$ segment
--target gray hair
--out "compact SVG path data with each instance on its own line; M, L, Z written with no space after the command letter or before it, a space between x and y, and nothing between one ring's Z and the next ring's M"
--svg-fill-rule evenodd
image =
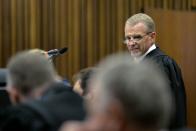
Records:
M38 53L32 53L29 51L24 51L22 52L21 52L12 57L7 66L8 70L8 85L10 84L19 90L20 90L23 95L25 95L29 93L30 91L43 85L47 83L47 82L51 82L54 81L56 71L55 73L55 71L52 64L50 63L46 57Z
M136 14L130 17L126 22L126 24L133 26L139 23L141 23L145 24L147 28L147 32L154 32L155 30L155 24L152 18L149 16L143 13L139 13L137 14Z
M99 98L101 102L99 103L101 107L96 108L101 109L107 108L107 105L115 99L119 100L124 110L126 118L129 122L134 122L144 127L156 127L158 128L165 127L168 123L173 108L172 105L173 100L172 97L168 82L164 75L153 62L149 61L144 61L139 63L132 60L129 54L124 55L115 55L109 57L100 64L100 68L99 72L95 75L93 80L95 87L99 92L100 94Z

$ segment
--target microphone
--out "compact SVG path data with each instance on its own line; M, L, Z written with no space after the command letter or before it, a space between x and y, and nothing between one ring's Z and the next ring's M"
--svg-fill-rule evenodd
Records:
M49 59L62 54L66 52L68 49L69 48L65 47L61 49L53 49L48 51L47 54L49 55Z

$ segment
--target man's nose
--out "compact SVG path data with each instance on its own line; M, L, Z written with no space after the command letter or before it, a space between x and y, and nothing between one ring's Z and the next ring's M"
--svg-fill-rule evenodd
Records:
M128 46L132 46L136 44L133 40L129 40L127 43Z

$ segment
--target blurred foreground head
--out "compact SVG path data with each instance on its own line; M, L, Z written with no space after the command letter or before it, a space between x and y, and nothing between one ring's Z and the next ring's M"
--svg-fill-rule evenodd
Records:
M7 66L8 71L7 80L7 89L10 95L10 97L13 103L16 103L39 97L44 89L48 87L48 84L54 81L56 74L52 64L48 61L47 57L46 57L40 53L33 53L30 51L25 51L19 53L12 57Z
M45 51L41 49L36 48L34 49L29 50L30 53L36 53L44 56L49 59L49 57L46 51Z
M109 57L100 63L99 70L92 79L93 93L94 98L91 102L89 107L90 109L90 114L96 123L114 123L110 127L114 126L120 130L132 130L136 131L147 130L157 130L162 128L166 128L170 118L172 110L172 101L173 101L170 90L168 86L168 83L164 75L153 62L149 61L145 61L137 63L131 59L129 54L122 54L120 55L114 55Z

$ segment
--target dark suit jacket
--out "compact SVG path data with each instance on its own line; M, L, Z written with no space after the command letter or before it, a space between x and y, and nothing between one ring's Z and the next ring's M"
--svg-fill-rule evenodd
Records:
M164 53L157 47L157 48L149 53L145 58L146 59L151 59L157 63L159 63L158 64L166 74L170 83L170 86L172 90L175 100L175 111L173 119L171 120L170 129L172 129L181 128L186 126L186 96L184 84L180 68L174 60Z
M60 127L63 122L70 120L83 120L85 117L85 110L83 106L83 100L79 95L75 93L69 88L65 87L65 85L61 83L57 83L47 90L41 99L32 101L2 110L0 113L0 131L56 131Z

